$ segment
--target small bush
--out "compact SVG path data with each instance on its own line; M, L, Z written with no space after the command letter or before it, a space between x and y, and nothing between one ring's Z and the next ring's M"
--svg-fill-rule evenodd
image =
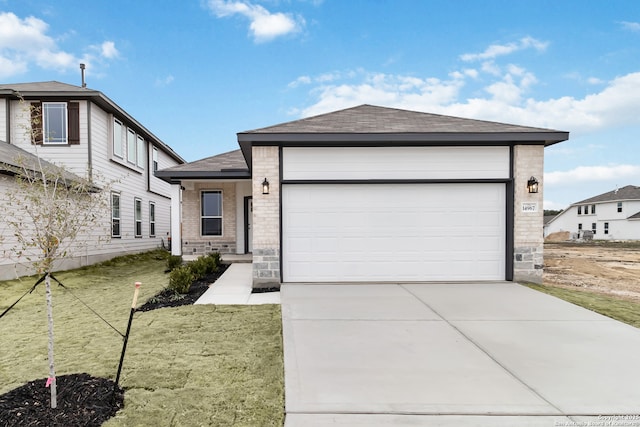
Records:
M211 258L214 262L216 267L214 271L217 271L217 267L221 264L221 254L218 252L212 252L208 254L207 257Z
M206 257L200 257L186 265L190 268L195 280L198 280L204 277L207 273L207 264Z
M178 293L182 294L186 294L188 293L194 278L193 272L189 266L181 266L172 270L169 277L169 284L168 288L173 290Z
M176 268L182 265L183 261L182 256L172 255L167 258L167 269L168 271L172 271Z

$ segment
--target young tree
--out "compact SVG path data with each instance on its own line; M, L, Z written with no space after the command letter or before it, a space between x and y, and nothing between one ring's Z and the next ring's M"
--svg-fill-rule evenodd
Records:
M55 377L53 311L51 284L51 274L63 259L79 254L79 250L85 245L98 245L102 236L109 236L107 219L109 204L105 189L110 185L97 186L91 178L75 175L63 167L41 160L36 151L36 155L25 155L16 159L4 167L13 177L8 185L5 204L1 205L6 226L10 232L11 247L6 255L21 263L30 263L44 279L47 309L49 377L47 383L51 393L51 408L57 408L57 389Z

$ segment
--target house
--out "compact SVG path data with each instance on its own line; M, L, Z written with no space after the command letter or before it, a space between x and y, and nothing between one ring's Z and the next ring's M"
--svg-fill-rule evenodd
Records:
M53 164L63 166L71 173L81 176L89 174L96 180L115 181L109 195L111 211L104 221L111 224L109 236L91 236L95 241L74 254L61 265L60 269L72 268L108 259L118 255L142 251L166 245L171 223L171 189L169 184L154 175L154 171L185 163L184 159L104 94L92 89L53 81L37 83L0 84L0 188L0 194L13 186L10 170L17 157L36 156ZM3 256L0 260L0 279L6 279L31 272L26 263ZM9 248L6 240L0 243L0 254ZM6 231L0 223L0 230Z
M544 147L569 139L566 132L445 116L367 105L347 109L237 134L241 149L155 172L172 185L173 211L181 213L172 217L173 254L200 254L212 249L230 253L252 253L254 287L269 287L292 282L404 282L494 280L542 281L542 190Z
M592 234L593 240L640 240L640 186L628 185L581 201L571 205L547 224L545 228L545 237L555 232L566 231L570 232L573 238L583 238L585 233Z

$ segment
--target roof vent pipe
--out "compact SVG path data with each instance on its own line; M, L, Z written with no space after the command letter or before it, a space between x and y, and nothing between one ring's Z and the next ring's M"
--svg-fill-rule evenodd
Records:
M84 63L80 63L81 75L82 84L82 88L86 88L85 75L85 65Z

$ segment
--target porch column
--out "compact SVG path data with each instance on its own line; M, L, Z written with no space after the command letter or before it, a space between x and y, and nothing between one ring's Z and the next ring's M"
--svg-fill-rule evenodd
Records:
M171 248L171 254L178 256L182 255L182 247L181 226L182 222L181 195L181 183L171 185L171 237L172 241Z

